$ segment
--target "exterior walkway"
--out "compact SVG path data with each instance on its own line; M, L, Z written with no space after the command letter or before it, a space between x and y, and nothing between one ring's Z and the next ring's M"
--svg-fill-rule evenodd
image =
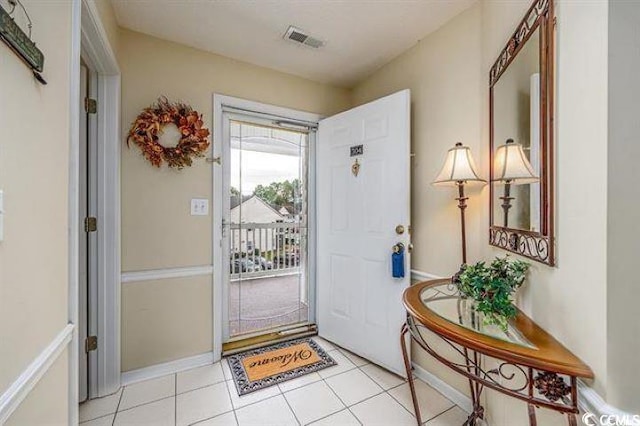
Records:
M259 330L307 321L308 317L308 307L306 303L301 302L300 286L300 280L307 280L298 274L284 276L255 278L232 282L230 286L229 308L230 332L231 336L249 333ZM301 284L306 286L306 281Z

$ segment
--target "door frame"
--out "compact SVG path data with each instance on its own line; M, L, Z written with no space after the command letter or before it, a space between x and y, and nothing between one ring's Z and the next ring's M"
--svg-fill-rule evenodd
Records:
M321 115L229 96L213 93L213 136L212 159L221 159L223 155L222 144L225 143L223 135L223 108L226 107L258 114L271 115L279 118L316 123L323 119ZM212 214L213 278L212 298L213 314L213 354L214 362L220 360L222 355L223 336L224 284L224 274L229 270L225 267L222 257L223 253L221 245L222 239L222 222L224 206L222 202L214 202ZM310 291L309 298L313 297L315 290L315 188L315 142L318 138L310 138L309 161L309 233L308 244ZM213 200L222 200L224 195L223 190L223 166L215 160L213 164ZM313 313L310 302L310 315Z
M78 248L79 262L83 261L84 265L79 263L79 270L84 271L78 278L84 277L84 281L79 281L78 323L77 324L80 356L82 357L82 343L88 336L97 334L97 315L98 311L97 300L97 234L85 232L86 237ZM80 223L83 217L95 216L97 208L97 186L98 177L97 170L97 115L89 114L84 111L81 97L80 102L80 130L86 132L85 136L80 135L79 156L79 191L78 196L80 204L78 209ZM97 351L90 351L86 357L87 361L86 378L87 382L86 399L97 396L97 372ZM97 73L86 62L82 66L86 71L85 75L81 70L81 83L86 86L80 90L80 94L87 98L97 99ZM82 235L82 229L79 234Z
M90 281L94 312L90 316L88 333L98 335L98 349L92 357L95 361L89 374L94 382L89 385L89 397L94 398L109 395L119 389L121 376L120 365L120 197L120 94L121 75L117 60L108 38L95 3L89 0L81 0L79 9L80 19L80 51L78 57L78 73L80 55L96 76L95 94L98 100L96 123L97 127L94 140L97 160L94 168L96 207L98 230L96 236L95 279ZM79 299L77 269L78 265L78 239L84 220L78 216L79 165L78 137L71 146L70 191L70 316L77 325ZM75 389L75 396L70 398L71 410L77 411L78 355L79 344L77 331L70 355L70 388ZM72 131L78 133L80 108L76 109L73 120L76 124Z

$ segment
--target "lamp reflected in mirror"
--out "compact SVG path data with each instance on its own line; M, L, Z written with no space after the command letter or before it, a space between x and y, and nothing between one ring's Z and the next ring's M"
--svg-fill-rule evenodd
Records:
M505 144L498 147L494 156L494 182L500 184L504 184L504 192L500 200L502 200L503 218L503 226L508 228L509 212L512 206L512 201L516 198L511 195L511 186L529 184L539 182L539 178L535 173L532 166L526 156L521 144L515 142L511 138L506 140Z

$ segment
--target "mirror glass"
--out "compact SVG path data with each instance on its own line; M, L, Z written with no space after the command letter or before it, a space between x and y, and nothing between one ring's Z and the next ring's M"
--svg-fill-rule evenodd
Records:
M493 151L494 164L492 188L493 226L537 232L541 232L541 193L538 178L542 175L541 158L540 57L540 28L538 27L505 70L493 87ZM522 149L512 146L502 152L507 155L500 156L500 148L508 139L520 145ZM503 175L514 179L497 180ZM526 173L531 175L527 180Z

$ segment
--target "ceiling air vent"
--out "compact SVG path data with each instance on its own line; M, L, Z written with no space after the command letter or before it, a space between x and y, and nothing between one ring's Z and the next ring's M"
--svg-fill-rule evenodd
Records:
M285 39L294 42L298 44L302 44L314 48L318 48L323 46L324 42L320 40L310 36L300 29L290 25L283 37Z

